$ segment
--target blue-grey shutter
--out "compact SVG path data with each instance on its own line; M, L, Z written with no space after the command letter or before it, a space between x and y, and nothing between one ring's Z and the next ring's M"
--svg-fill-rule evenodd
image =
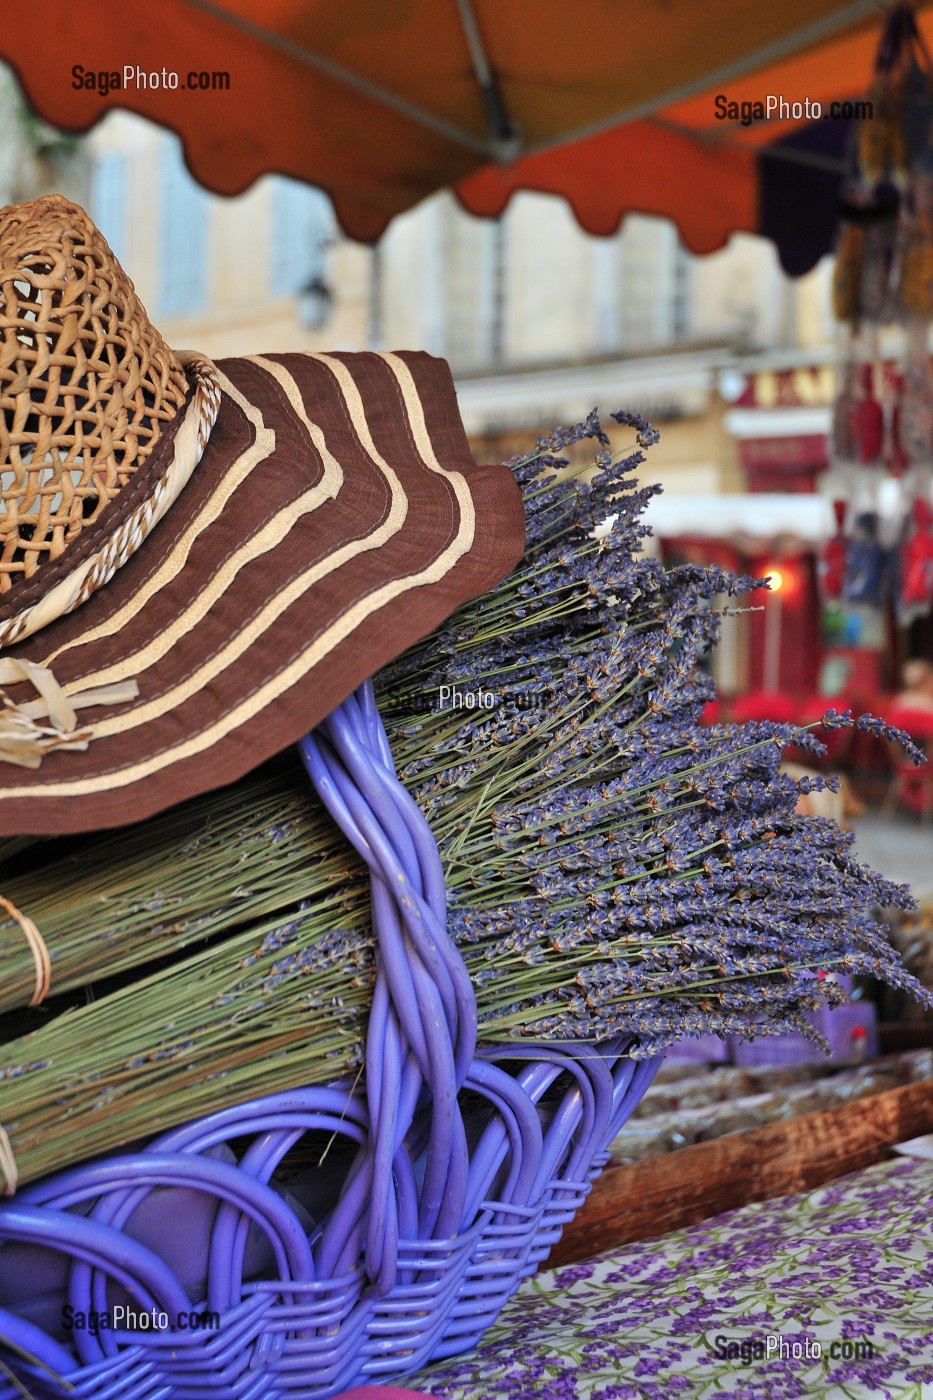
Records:
M324 250L333 235L334 221L331 203L325 193L295 181L279 177L275 180L273 194L271 254L269 273L270 292L275 297L294 297L308 282L324 274Z
M128 230L127 163L125 155L115 152L106 152L100 154L94 161L91 172L90 213L94 223L104 236L118 260L125 266L128 261Z
M161 177L160 259L158 301L158 315L164 318L194 314L206 306L208 294L208 221L209 198L186 171L178 141L172 139L164 148Z

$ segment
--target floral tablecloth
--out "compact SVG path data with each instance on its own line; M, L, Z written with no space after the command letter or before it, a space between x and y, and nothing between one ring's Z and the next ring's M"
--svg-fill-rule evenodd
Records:
M735 1396L747 1400L787 1400L799 1396L852 1400L862 1397L933 1398L933 1162L900 1158L856 1173L815 1191L742 1208L660 1239L628 1246L584 1264L543 1273L523 1286L479 1349L426 1370L406 1383L435 1396L458 1400L662 1400Z

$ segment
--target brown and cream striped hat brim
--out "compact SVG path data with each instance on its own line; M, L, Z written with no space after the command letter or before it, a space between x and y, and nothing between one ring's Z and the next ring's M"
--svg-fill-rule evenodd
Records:
M444 619L461 603L493 586L519 559L525 539L520 495L507 469L474 465L461 423L451 376L445 363L421 353L267 355L211 363L188 356L189 398L160 434L142 465L67 555L67 565L38 572L28 608L40 608L55 587L96 570L94 591L0 653L0 834L53 834L83 831L136 821L183 799L235 779L303 735L366 678ZM139 523L184 453L198 458L185 483L165 486L158 518Z

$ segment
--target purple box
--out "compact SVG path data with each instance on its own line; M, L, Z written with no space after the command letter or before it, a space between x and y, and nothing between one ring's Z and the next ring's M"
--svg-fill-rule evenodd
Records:
M778 1036L764 1036L752 1042L741 1043L732 1038L732 1059L736 1065L753 1066L782 1065L870 1059L878 1054L878 1044L875 1008L873 1003L861 1000L833 1009L825 1009L810 1015L809 1020L828 1040L832 1051L828 1057L815 1045L798 1033Z
M810 1019L831 1043L831 1059L868 1059L878 1055L878 1038L875 1006L871 1001L858 1000L832 1010L825 1010L814 1014Z
M791 1034L763 1036L751 1042L739 1041L733 1037L732 1058L734 1064L751 1068L774 1067L820 1062L826 1059L818 1048L796 1032Z
M701 1037L685 1038L671 1046L666 1052L665 1060L675 1063L700 1064L715 1064L728 1062L730 1053L728 1044L724 1039L711 1035Z

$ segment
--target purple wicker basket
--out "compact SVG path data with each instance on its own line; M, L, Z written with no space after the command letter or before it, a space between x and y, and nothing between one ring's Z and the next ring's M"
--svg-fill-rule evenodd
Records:
M164 1135L141 1151L89 1162L28 1187L0 1207L0 1356L20 1385L37 1398L69 1394L95 1400L247 1400L329 1396L360 1382L386 1382L474 1345L524 1278L535 1271L583 1202L605 1159L605 1150L649 1085L659 1061L629 1058L630 1043L599 1046L512 1043L476 1051L476 1000L462 959L445 930L445 891L440 858L428 826L397 776L369 684L341 705L300 747L315 790L370 868L378 968L365 1051L365 1091L345 1082L275 1095L218 1113ZM281 1181L276 1170L297 1145L326 1142L320 1163ZM15 1380L0 1377L0 1400L23 1395Z

